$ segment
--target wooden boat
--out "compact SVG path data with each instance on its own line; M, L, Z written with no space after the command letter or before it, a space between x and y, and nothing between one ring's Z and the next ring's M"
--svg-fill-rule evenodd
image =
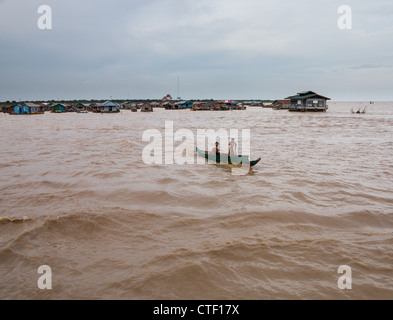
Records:
M365 114L367 109L367 106L363 108L363 109L362 111L360 106L356 112L352 107L351 109L351 113L361 114Z
M207 151L203 151L196 147L196 150L198 154L204 157L205 157L205 159L214 161L217 163L229 164L236 165L248 164L252 167L259 163L261 159L262 158L258 158L257 160L250 161L248 156L239 155L235 157L229 157L228 154L212 155Z

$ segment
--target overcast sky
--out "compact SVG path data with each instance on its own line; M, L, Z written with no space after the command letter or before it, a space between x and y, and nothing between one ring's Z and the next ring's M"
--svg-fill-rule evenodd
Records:
M293 1L287 0L83 0L0 0L0 101L13 100L88 99L129 99L148 98L159 99L170 93L174 98L178 96L178 78L180 85L180 96L184 99L281 99L305 90L312 90L338 101L349 100L364 101L393 100L393 0L350 0L346 1L304 0ZM349 5L352 10L352 30L341 30L337 23L340 17L337 9L342 5ZM52 30L39 30L37 22L42 15L36 12L44 4L52 8Z

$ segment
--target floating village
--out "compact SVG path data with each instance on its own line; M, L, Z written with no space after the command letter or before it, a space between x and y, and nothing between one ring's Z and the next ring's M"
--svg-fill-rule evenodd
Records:
M220 100L194 101L192 100L184 101L180 99L174 100L169 93L160 100L130 101L92 101L88 102L84 101L64 102L66 101L57 102L56 101L39 103L35 102L7 102L0 105L2 112L12 115L23 115L44 114L45 112L60 113L74 112L79 113L118 113L122 109L134 112L153 112L155 108L162 108L166 110L216 111L244 110L250 107L254 107L271 108L275 110L284 110L302 112L325 112L328 108L327 101L331 99L311 91L305 91L281 100L269 101L264 101L260 100L254 101L246 101Z

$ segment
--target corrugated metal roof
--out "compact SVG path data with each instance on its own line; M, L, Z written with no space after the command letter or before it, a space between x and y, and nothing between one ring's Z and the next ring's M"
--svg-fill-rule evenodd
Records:
M275 103L276 102L284 104L290 104L290 100L277 100L272 103Z
M99 105L101 106L116 107L117 107L119 106L115 103L111 101L107 101Z
M303 92L299 93L296 95L285 98L286 99L297 99L301 100L310 98L315 97L319 97L327 100L331 100L332 99L323 96L311 91L307 91L309 92Z
M25 103L26 106L31 107L39 107L39 105L34 103Z

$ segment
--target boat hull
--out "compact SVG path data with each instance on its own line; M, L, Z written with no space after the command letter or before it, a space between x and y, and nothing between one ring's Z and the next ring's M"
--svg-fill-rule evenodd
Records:
M261 158L255 159L257 160L250 161L248 156L241 156L231 157L226 154L216 155L210 155L208 151L203 151L198 148L196 148L197 153L201 156L208 160L214 161L217 163L225 164L240 165L242 164L249 165L252 167L259 163L261 159Z

